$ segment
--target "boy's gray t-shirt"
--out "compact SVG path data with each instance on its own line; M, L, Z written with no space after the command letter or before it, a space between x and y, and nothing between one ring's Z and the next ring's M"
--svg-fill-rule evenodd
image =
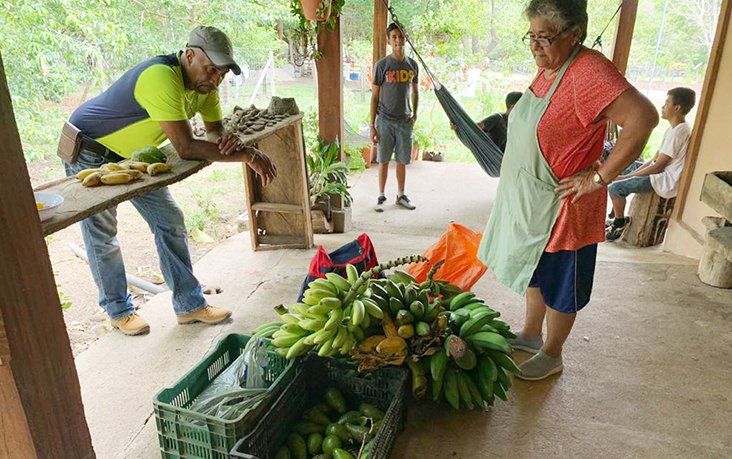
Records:
M418 83L418 65L413 59L406 57L400 61L390 55L377 62L375 66L373 83L381 88L379 101L378 114L388 119L395 120L402 120L410 118L412 114L409 101L410 85Z

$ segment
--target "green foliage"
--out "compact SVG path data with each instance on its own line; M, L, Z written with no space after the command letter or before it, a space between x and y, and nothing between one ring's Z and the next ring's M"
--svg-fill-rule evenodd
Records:
M351 145L345 145L343 149L345 154L348 158L348 168L351 173L356 172L360 172L366 169L366 164L361 154L361 148Z
M61 290L61 286L58 284L56 284L58 296L59 296L60 304L62 309L69 309L73 304L69 295L68 295Z
M424 123L417 123L413 130L413 140L414 144L418 147L421 152L428 150L433 147L433 141L427 128Z
M185 214L185 224L187 229L192 232L193 230L204 231L212 220L220 218L220 212L213 199L215 194L210 191L195 192L193 195L195 200L195 207L186 210Z
M318 150L320 140L318 122L318 113L316 107L310 107L304 111L303 120L303 134L306 150L312 154Z
M313 204L331 194L340 195L345 205L351 205L352 198L348 190L347 175L349 168L346 164L338 160L340 148L339 144L337 140L331 143L326 143L319 137L317 148L306 156L306 160L308 168L311 200Z
M208 182L223 182L231 180L238 180L242 179L242 172L240 168L233 169L230 168L226 169L216 169L211 171L207 178Z

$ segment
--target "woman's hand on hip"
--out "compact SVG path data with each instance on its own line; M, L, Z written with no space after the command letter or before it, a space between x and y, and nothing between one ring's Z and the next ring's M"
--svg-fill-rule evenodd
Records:
M572 176L562 179L559 184L555 189L555 191L560 192L560 199L566 199L573 196L571 203L577 202L582 196L595 192L605 186L597 184L592 179L595 169L593 168L588 168Z

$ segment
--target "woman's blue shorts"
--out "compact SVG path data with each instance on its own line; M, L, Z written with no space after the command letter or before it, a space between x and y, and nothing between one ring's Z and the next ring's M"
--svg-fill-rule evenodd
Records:
M565 313L575 313L584 307L589 302L592 290L597 252L597 244L592 244L574 251L561 251L554 253L544 252L528 286L540 288L545 304L555 310Z

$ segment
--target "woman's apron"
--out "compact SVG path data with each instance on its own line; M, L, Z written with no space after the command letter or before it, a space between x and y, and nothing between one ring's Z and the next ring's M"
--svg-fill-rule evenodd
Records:
M562 203L554 189L559 183L543 155L539 145L537 128L555 91L569 66L581 48L578 46L564 64L544 98L536 97L529 87L511 111L509 118L507 144L501 167L501 177L498 187L495 204L490 215L478 252L479 257L500 281L518 293L524 294L546 246L561 208Z

